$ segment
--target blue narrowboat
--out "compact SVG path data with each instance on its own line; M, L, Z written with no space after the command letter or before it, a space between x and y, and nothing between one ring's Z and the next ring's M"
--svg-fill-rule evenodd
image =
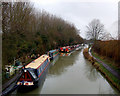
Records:
M56 50L50 50L48 53L48 54L50 58L50 60L53 60L57 55L58 57L59 52L58 49L54 49Z
M49 56L45 54L41 56L33 61L27 65L22 69L22 73L17 82L18 87L23 87L21 88L26 87L37 86L38 87L44 75L44 71L45 73L50 63Z

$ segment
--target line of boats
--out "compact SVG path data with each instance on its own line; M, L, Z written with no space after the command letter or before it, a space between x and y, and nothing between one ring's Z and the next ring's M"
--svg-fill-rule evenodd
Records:
M77 50L79 50L81 48L81 44L76 44L78 45L69 46L61 47L58 49L48 51L47 53L42 55L33 61L22 68L22 72L20 76L17 81L17 84L15 84L19 87L17 88L23 88L28 87L26 88L30 87L28 88L35 86L33 87L38 87L44 75L44 74L47 70L49 65L50 65L50 61L55 59L59 54L59 52L66 53L72 52L72 51L76 49Z

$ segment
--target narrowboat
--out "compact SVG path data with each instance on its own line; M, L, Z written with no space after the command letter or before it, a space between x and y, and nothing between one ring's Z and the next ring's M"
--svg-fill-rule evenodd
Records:
M71 50L69 46L65 46L67 47L61 47L59 50L60 52L65 53L71 52Z
M50 64L49 56L45 54L41 56L36 59L27 65L23 67L21 75L17 81L17 84L18 88L22 87L22 88L26 87L24 88L28 87L27 88L29 87L30 88L34 86L34 87L38 87L41 81L44 76L44 74L48 68L48 67Z
M59 52L63 52L64 53L66 49L66 47L61 47L60 49L59 47Z
M75 50L75 46L73 44L71 47L70 45L70 50L73 51Z
M69 46L67 46L65 50L66 54L67 53L71 52L71 50Z
M80 50L81 48L79 43L77 46L76 44L76 51Z
M56 50L50 50L48 53L48 54L50 58L50 60L53 60L57 55L58 57L59 52L58 49L54 49Z

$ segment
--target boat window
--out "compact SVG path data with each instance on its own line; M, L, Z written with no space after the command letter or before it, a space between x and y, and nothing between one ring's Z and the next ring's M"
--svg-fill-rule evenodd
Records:
M46 65L48 61L48 57L46 61L45 60L45 65Z
M47 61L46 59L44 66L45 67L47 63Z
M44 63L42 66L42 72L44 68Z
M42 67L41 65L40 70L42 73Z
M44 65L43 63L42 68L44 70L45 63Z
M46 64L46 60L44 66L45 69Z
M39 73L41 73L40 67L39 69Z
M44 65L43 63L42 67L44 70L45 63L44 61Z
M45 62L41 65L42 67L42 71L44 68L44 66Z
M37 77L35 73L34 74L33 70L28 71L30 72L30 73L33 77L34 78L36 79Z
M43 65L41 65L41 73L43 70Z

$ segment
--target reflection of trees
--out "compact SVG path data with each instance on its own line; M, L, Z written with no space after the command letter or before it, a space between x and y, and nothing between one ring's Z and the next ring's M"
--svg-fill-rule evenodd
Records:
M86 77L91 81L94 81L98 79L99 77L99 75L96 69L91 65L90 66L86 60L85 63L86 61L86 65L85 69L86 67L85 73ZM91 63L90 62L90 64L91 64Z
M78 52L74 52L69 56L59 56L59 58L54 65L55 66L51 66L49 70L49 74L55 75L59 75L65 71L65 67L66 68L73 65L76 59L77 56L78 58L79 53L78 55L79 52L78 50Z

